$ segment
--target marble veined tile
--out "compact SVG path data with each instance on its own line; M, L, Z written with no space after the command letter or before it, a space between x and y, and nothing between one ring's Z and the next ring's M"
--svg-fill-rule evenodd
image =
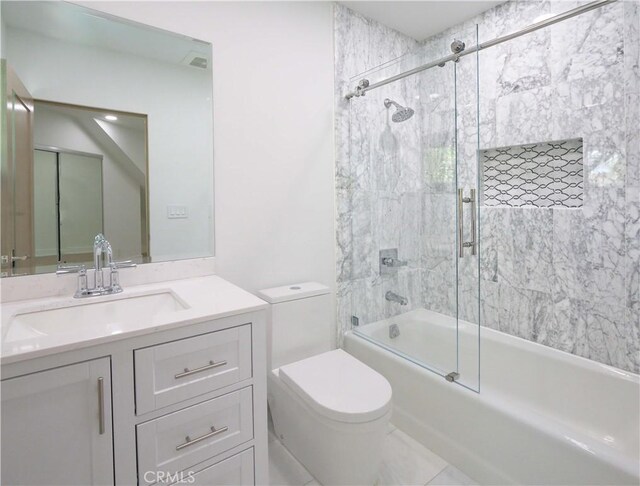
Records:
M423 270L422 275L422 279L423 283L422 288L422 301L427 309L442 313L450 316L455 315L457 307L456 292L456 281L455 266L447 271L437 271Z
M626 192L625 223L626 252L624 265L626 276L625 280L626 292L626 306L630 308L640 306L640 187L628 187Z
M348 282L337 282L336 289L336 302L337 310L336 314L337 326L337 346L342 348L344 333L352 329L351 320L351 316L353 315L352 304L352 284L349 280Z
M627 93L640 93L640 2L632 0L623 1L624 5L624 40L625 88Z
M623 39L624 29L620 28L623 17L623 2L617 2L572 18L548 28L551 36L551 42L549 56L554 82L558 82L577 79L587 76L592 77L605 76L617 65L622 65L624 49ZM564 2L556 2L560 5Z
M457 258L456 251L456 192L435 194L422 193L422 212L421 216L422 236L422 267L433 271L441 266L448 267L454 264Z
M379 276L365 278L352 281L352 300L351 309L352 315L357 316L362 326L379 320L384 318L386 309L386 302L384 298L384 293L397 285L397 278L383 278Z
M640 187L640 130L637 125L640 121L640 94L626 94L624 109L625 107L626 127L625 137L626 149L626 166L625 181L627 186Z
M497 146L504 146L519 145L553 140L552 135L552 123L553 89L547 86L510 94L496 99L496 135L495 142Z
M626 307L626 320L628 328L632 333L631 339L633 339L633 345L635 349L635 353L630 356L633 365L630 369L636 373L640 373L640 302L634 304L630 307Z
M479 218L479 251L480 278L485 281L498 282L499 245L501 240L501 232L504 227L503 221L506 213L509 209L490 207L483 206L480 201Z
M543 29L529 35L517 38L512 41L501 44L495 47L495 53L498 71L497 84L497 96L501 97L516 93L542 88L550 85L552 76L552 70L548 53L551 41L549 30Z
M500 284L499 293L499 330L503 332L537 342L544 330L555 318L552 296L548 293L516 288L506 285Z
M496 330L500 330L500 286L497 282L484 281L480 281L479 290L480 294L480 325L488 327Z
M373 276L376 271L376 259L375 255L377 245L373 238L373 229L372 225L374 210L374 196L371 192L359 191L354 193L352 197L353 203L351 222L352 243L351 264L351 277L354 279Z
M395 311L390 315L392 316L418 308L424 308L424 304L422 302L422 270L414 268L404 268L399 270L397 279L398 285L398 293L408 299L408 305L403 309L398 309L398 306L391 303L387 303Z
M633 317L624 306L612 305L595 305L591 302L580 301L579 305L583 308L586 332L578 337L575 353L580 355L627 370L638 370L638 355L640 351L638 347L638 332L637 323L633 323Z
M610 303L623 302L625 285L624 258L625 253L624 236L624 193L616 189L606 189L592 192L590 197L585 198L585 205L582 211L570 210L553 210L553 247L554 285L556 294L565 294L571 298Z
M399 259L407 261L409 266L416 267L420 261L420 244L422 232L421 220L422 202L421 192L409 192L399 195L378 193L378 196L374 203L375 209L373 231L378 250L397 248Z
M459 106L477 106L478 92L478 69L479 67L477 57L472 55L461 58L455 65L456 104ZM475 32L462 32L455 37L458 39L467 39L467 45L475 44Z
M458 289L458 310L457 314L460 319L475 324L479 324L480 308L480 292L479 288L480 284L477 279L466 282L460 282Z
M596 304L590 301L567 298L562 298L553 303L555 319L546 321L539 329L538 342L568 352L576 354L600 362L629 370L637 370L639 365L638 328L637 316L627 308L618 305Z
M554 272L553 265L553 210L540 208L510 208L503 211L502 226L497 230L498 274L497 282L519 288L545 292L551 292Z
M516 1L503 3L481 15L480 19L479 33L481 42L514 32L529 24L533 23L535 19L542 15L549 15L552 11L552 2L545 0L539 1Z
M337 3L334 7L336 45L340 47L340 65L344 67L341 71L345 78L355 76L407 53L418 46L416 41L357 13Z

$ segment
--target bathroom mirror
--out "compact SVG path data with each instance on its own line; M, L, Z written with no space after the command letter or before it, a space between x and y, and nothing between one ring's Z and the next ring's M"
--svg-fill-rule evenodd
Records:
M6 99L2 106L2 199L1 232L2 276L52 272L59 262L92 264L91 252L94 235L101 231L112 244L115 259L146 263L213 255L213 141L211 44L63 2L14 1L1 3L2 97Z

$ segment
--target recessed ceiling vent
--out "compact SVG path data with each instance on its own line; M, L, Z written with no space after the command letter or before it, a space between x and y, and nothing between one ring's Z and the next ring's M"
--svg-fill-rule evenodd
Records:
M200 53L195 52L191 51L183 60L183 64L191 66L202 69L206 69L208 66L208 59Z

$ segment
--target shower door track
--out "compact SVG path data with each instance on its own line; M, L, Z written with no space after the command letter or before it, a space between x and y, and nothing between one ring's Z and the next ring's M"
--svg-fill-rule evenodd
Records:
M412 75L432 68L438 66L442 67L448 62L453 61L455 62L462 57L483 50L554 24L613 3L618 0L597 0L530 25L513 33L490 40L476 45L460 52L449 55L428 63L375 83L371 84L365 79L361 80L358 86L355 90L345 95L345 99L362 96L367 92L377 88L383 86Z

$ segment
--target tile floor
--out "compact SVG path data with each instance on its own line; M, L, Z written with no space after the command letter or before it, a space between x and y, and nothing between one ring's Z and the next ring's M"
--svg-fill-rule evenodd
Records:
M436 485L440 486L451 485L464 486L477 484L473 480L403 432L390 425L385 445L384 458L377 485L382 486ZM269 452L270 486L313 486L319 484L303 466L287 451L274 434L270 423L269 438Z

